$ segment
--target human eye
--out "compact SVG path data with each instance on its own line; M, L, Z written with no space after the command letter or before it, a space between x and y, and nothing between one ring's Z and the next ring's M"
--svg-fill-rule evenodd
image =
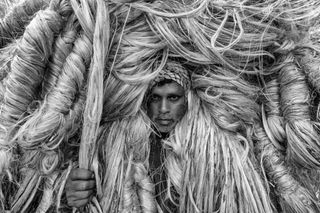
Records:
M182 96L176 95L170 95L168 98L169 100L173 102L178 101L181 97Z
M161 98L157 95L151 95L149 100L151 101L149 102L158 102L160 99Z

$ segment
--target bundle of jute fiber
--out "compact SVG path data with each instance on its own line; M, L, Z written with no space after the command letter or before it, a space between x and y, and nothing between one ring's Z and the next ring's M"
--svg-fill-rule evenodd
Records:
M75 128L79 128L76 121L80 119L84 101L84 95L83 93L86 76L86 71L89 66L88 62L92 53L92 45L87 36L82 33L74 42L72 50L67 57L57 77L55 72L53 73L51 78L56 81L54 86L50 89L41 103L38 108L27 117L25 122L20 126L15 136L12 140L18 140L20 146L28 148L37 147L43 147L49 149L53 149L58 147L65 137L71 137L76 130L70 131Z
M260 163L263 164L264 171L270 182L272 182L271 188L274 188L274 193L273 198L277 196L277 203L280 205L283 212L315 212L319 211L319 206L316 201L315 194L307 188L297 179L295 174L292 170L290 162L286 161L285 157L286 139L286 134L284 126L284 120L280 106L280 85L278 79L276 77L265 84L264 95L265 96L262 107L262 124L255 125L255 135L257 144L255 147Z
M284 119L285 127L287 138L287 156L290 161L295 161L303 167L319 168L319 160L318 153L320 147L319 136L316 130L316 124L313 123L311 118L309 104L310 106L310 95L308 86L306 81L306 77L300 68L295 63L294 58L289 56L284 60L279 74L280 90L281 97L280 102Z
M320 64L319 57L319 42L316 40L312 40L312 34L310 39L313 45L304 45L298 48L294 52L295 56L297 59L297 63L299 67L303 70L309 83L312 87L311 90L314 90L316 94L316 98L313 101L313 107L310 109L313 120L315 120L317 125L319 121L319 104L318 100L319 94L319 84L317 80L319 77L319 68ZM319 200L319 196L320 190L318 186L319 170L312 170L302 169L298 167L294 167L295 172L298 174L298 178L308 187L315 193ZM318 130L318 125L316 126ZM315 29L318 30L318 27Z
M50 8L44 11L40 11L34 18L27 27L21 39L17 42L12 61L10 61L10 69L7 77L3 80L4 90L1 115L3 120L2 125L3 130L1 151L4 155L1 162L4 166L2 172L2 177L8 169L16 170L22 162L18 162L19 157L15 156L11 159L12 149L18 145L12 142L11 137L15 131L15 126L19 123L17 121L30 113L30 104L38 100L40 95L38 90L41 86L47 63L52 52L52 43L59 32L67 15L66 11L70 11L71 6L66 6L64 1L58 3L52 2ZM6 198L1 199L3 206L7 202L3 201L8 199L8 203L13 203L7 195ZM2 182L3 186L7 187L8 182ZM8 194L9 187L3 190ZM29 154L33 152L26 151L22 151ZM33 162L42 161L38 159ZM38 167L34 163L33 167ZM8 178L13 178L10 174ZM16 211L20 211L19 207ZM12 163L9 168L9 164ZM17 154L17 152L12 153ZM19 176L14 178L19 178Z
M103 82L105 65L109 50L110 31L108 13L108 8L103 0L96 0L96 19L95 28L93 34L93 54L88 78L87 99L83 119L84 117L79 154L79 167L85 169L92 169L95 173L97 182L99 183L98 158L93 156L95 151L97 136L98 138L98 130L101 118L103 103ZM95 197L91 200L94 205L89 205L89 212L102 212L99 202L98 202ZM85 16L86 8L90 6L86 5L86 1L81 1L82 11L77 14L79 16L82 12ZM75 4L74 0L73 4Z
M73 136L79 127L79 118L82 114L83 102L83 94L79 93L82 89L87 70L92 56L92 42L96 39L96 35L91 31L87 29L89 24L85 18L91 18L91 16L87 17L80 13L77 3L73 0L72 6L79 17L84 17L78 21L83 29L87 30L82 32L82 36L78 37L74 43L74 47L70 46L69 49L64 47L63 51L59 50L59 43L56 43L56 54L69 54L65 60L61 62L55 66L50 66L60 62L57 57L64 60L63 56L52 57L53 60L49 67L46 77L48 81L44 81L42 95L44 99L37 109L25 119L20 121L21 124L15 136L10 139L14 142L17 141L19 146L26 150L23 154L24 155L23 162L31 169L35 169L39 173L43 175L47 175L49 180L59 168L63 162L61 159L64 155L60 150L62 147L61 143ZM74 30L78 24L71 18L66 27ZM104 71L103 67L98 67L99 72ZM99 46L109 46L104 44L96 44ZM94 52L99 56L99 50ZM98 79L103 79L103 76L98 76ZM107 14L103 10L100 14ZM100 21L106 18L100 17ZM70 27L70 23L76 26ZM102 38L98 34L98 39ZM56 42L61 42L59 38ZM103 53L100 57L104 58ZM100 64L105 65L102 61ZM83 6L87 2L83 2ZM30 129L35 130L30 132ZM49 202L45 199L44 202ZM84 161L86 158L82 157ZM100 22L99 26L102 26Z
M310 60L317 49L318 44L314 44L308 39L306 35L302 35L300 40L294 41L284 41L280 48L282 56L277 59L275 64L268 72L272 74L263 78L267 81L265 86L263 103L265 107L262 108L262 120L263 130L260 125L256 127L257 146L256 147L261 163L265 165L264 167L266 174L270 181L274 183L275 193L279 195L279 204L284 212L319 212L319 192L318 183L319 171L317 164L318 158L316 153L319 145L318 139L318 121L317 116L314 110L317 106L314 93L317 93L317 87L316 83L317 73L315 72L317 65L316 60ZM313 62L307 65L306 61ZM278 56L279 50L274 54Z
M167 208L155 199L154 184L150 182L148 157L150 152L150 138L154 133L143 104L149 85L169 61L178 60L191 70L193 88L189 91L188 112L167 140L163 141L165 162L163 168L168 175L167 199L175 203L179 212L279 212L284 211L301 212L299 196L301 191L311 200L307 189L303 188L288 199L278 208L270 198L268 180L278 180L271 175L264 178L263 172L269 164L258 164L253 151L258 142L253 140L255 125L261 122L259 118L260 110L256 101L260 90L250 76L259 73L269 74L265 69L286 74L285 69L269 69L268 62L284 52L273 53L284 41L287 33L296 43L299 38L296 27L304 33L319 14L319 1L294 0L289 2L272 0L266 1L162 1L106 1L98 0L65 2L57 0L49 2L52 6L30 18L30 25L37 20L37 16L48 11L62 11L62 5L68 5L68 15L59 12L61 22L57 22L54 36L44 39L39 36L31 41L48 47L49 51L43 51L46 62L39 73L31 74L19 84L10 83L15 57L6 64L7 76L3 81L4 88L1 124L5 127L4 136L9 145L2 150L11 150L23 160L15 168L14 178L22 187L12 192L13 199L7 197L1 201L13 205L4 207L13 212L48 212L58 210L63 203L62 196L66 179L72 167L77 166L95 171L97 194L89 205L78 210L84 212L162 212ZM25 49L18 45L28 33L28 26L16 45L8 42L8 56ZM294 149L294 153L305 162L311 159L302 149ZM16 91L26 91L32 95L13 99L10 93L23 96ZM6 163L14 166L15 158L4 157ZM313 202L307 210L316 211L317 205ZM296 100L292 95L282 102ZM23 106L15 108L17 102L23 102ZM26 49L37 50L37 44ZM317 146L311 146L311 153L317 150ZM300 139L296 139L298 145L305 143ZM310 166L317 167L317 160L312 159L314 164ZM279 81L282 89L287 83ZM300 186L297 180L293 186ZM27 53L23 58L30 59ZM307 111L302 103L301 108Z
M65 33L71 33L71 40L68 48L61 46L61 42L66 43L61 39L57 39L53 52L55 56L51 58L51 62L45 74L46 81L42 82L38 87L43 89L42 92L38 92L34 94L34 101L42 101L36 110L26 117L17 122L18 132L11 132L14 136L9 135L8 140L14 143L18 142L17 145L22 148L22 160L21 164L31 170L37 171L37 174L48 176L45 180L51 180L56 171L59 171L61 166L61 159L65 154L60 152L59 146L62 140L68 140L78 128L79 118L82 114L84 96L76 88L82 89L83 75L87 69L92 54L90 41L94 35L90 34L81 36L75 43L74 54L69 53L73 47L74 38L76 31L77 21L70 18L69 22L66 26ZM16 196L15 203L22 203L23 197L27 197L30 192L23 189L23 196ZM66 6L72 8L63 1L52 1L53 8L57 4L62 5L57 9L62 9ZM15 204L11 211L20 211L21 206ZM42 190L37 185L33 185L35 192ZM21 182L29 182L27 177L21 177ZM46 42L47 38L39 38L37 42ZM75 86L70 87L70 83L75 80ZM33 200L36 193L33 193L29 200ZM70 57L66 59L64 57L70 54ZM51 40L57 36L52 35ZM44 202L49 202L45 199L39 206ZM39 181L33 183L39 185ZM48 48L53 46L49 43ZM65 131L66 134L58 132ZM50 201L49 207L53 204ZM70 107L75 109L70 111ZM40 99L45 97L43 101ZM54 22L56 20L50 19ZM29 130L35 130L30 132Z
M256 133L258 143L257 144L256 149L259 149L261 156L261 161L268 177L272 183L277 197L277 201L281 207L282 212L318 212L320 207L316 197L314 193L309 189L305 187L295 178L295 174L291 172L291 168L285 162L285 156L268 138L262 127L256 127L255 131Z
M25 29L25 27L33 18L35 13L41 9L43 9L47 7L50 1L48 0L38 0L34 1L26 0L24 1L18 1L17 5L13 5L11 10L9 10L1 20L0 25L1 38L0 39L0 48L4 47L7 44L15 39L19 38L23 33Z
M61 73L64 65L67 58L70 54L74 47L75 40L77 39L80 27L75 17L70 16L68 22L57 39L54 45L53 53L49 61L49 64L44 77L42 85L42 91L41 98L43 99L46 94L56 85L57 79Z
M15 126L19 120L28 114L29 105L33 102L38 99L38 88L41 84L48 60L52 52L52 45L54 38L59 32L63 23L63 18L58 12L53 9L56 5L52 5L52 9L39 12L26 28L26 29L22 37L18 40L12 61L10 61L10 70L6 77L2 82L4 87L3 92L3 99L1 103L1 150L2 154L1 165L1 177L5 172L9 172L9 165L11 161L11 156L12 150L16 145L10 142L10 136L14 134L15 130Z
M302 70L308 83L310 94L311 99L311 103L309 107L311 120L318 133L319 123L319 89L318 83L314 80L318 77L319 59L319 41L315 39L317 35L311 31L316 30L317 33L319 29L318 23L313 30L312 28L307 36L306 41L300 44L295 48L293 52L297 66ZM293 170L296 174L297 179L306 187L311 191L319 198L320 189L318 185L319 175L320 175L319 170L312 170L305 168L298 167L297 165L293 164L292 166Z

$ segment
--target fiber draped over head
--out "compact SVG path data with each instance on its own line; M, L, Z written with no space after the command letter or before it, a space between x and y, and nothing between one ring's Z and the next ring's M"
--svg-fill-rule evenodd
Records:
M319 212L320 177L319 102L319 71L320 63L319 32L320 2L316 0L262 0L258 1L162 0L147 1L125 0L120 1L88 0L22 0L6 6L0 13L0 212L71 212L64 197L66 181L72 169L78 167L94 171L97 191L94 198L82 209L73 209L77 212L158 212L166 211L184 212L238 212L242 213L271 212L299 213L306 212ZM144 100L150 88L163 79L170 79L178 83L187 91L188 109L185 115L166 139L161 141L163 163L159 169L166 174L163 181L167 187L160 192L160 202L150 172L149 158L154 134L151 123L145 112Z

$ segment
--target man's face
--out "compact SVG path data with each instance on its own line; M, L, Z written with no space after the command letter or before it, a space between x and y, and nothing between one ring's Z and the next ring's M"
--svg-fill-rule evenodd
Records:
M187 103L184 88L177 83L173 81L174 82L167 83L160 86L154 86L151 91L150 97L148 101L148 107L147 111L148 115L153 122L157 130L161 133L167 133L174 129L174 128L184 115L186 111L187 107Z

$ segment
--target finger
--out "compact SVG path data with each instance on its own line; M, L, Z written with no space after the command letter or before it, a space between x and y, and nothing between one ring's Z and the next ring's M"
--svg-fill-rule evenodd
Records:
M71 207L75 207L77 208L82 207L88 204L90 201L89 199L84 199L80 200L71 200L69 201L68 199L68 205Z
M85 180L94 179L94 173L91 171L90 170L77 168L77 169L72 170L69 177L70 177L71 180Z
M75 201L80 200L87 199L91 200L91 196L92 198L94 194L94 190L88 190L86 191L82 191L70 192L66 194L68 200L73 200Z
M90 180L82 181L78 180L76 181L72 181L69 188L72 191L79 191L94 190L96 186L96 184L95 180Z

